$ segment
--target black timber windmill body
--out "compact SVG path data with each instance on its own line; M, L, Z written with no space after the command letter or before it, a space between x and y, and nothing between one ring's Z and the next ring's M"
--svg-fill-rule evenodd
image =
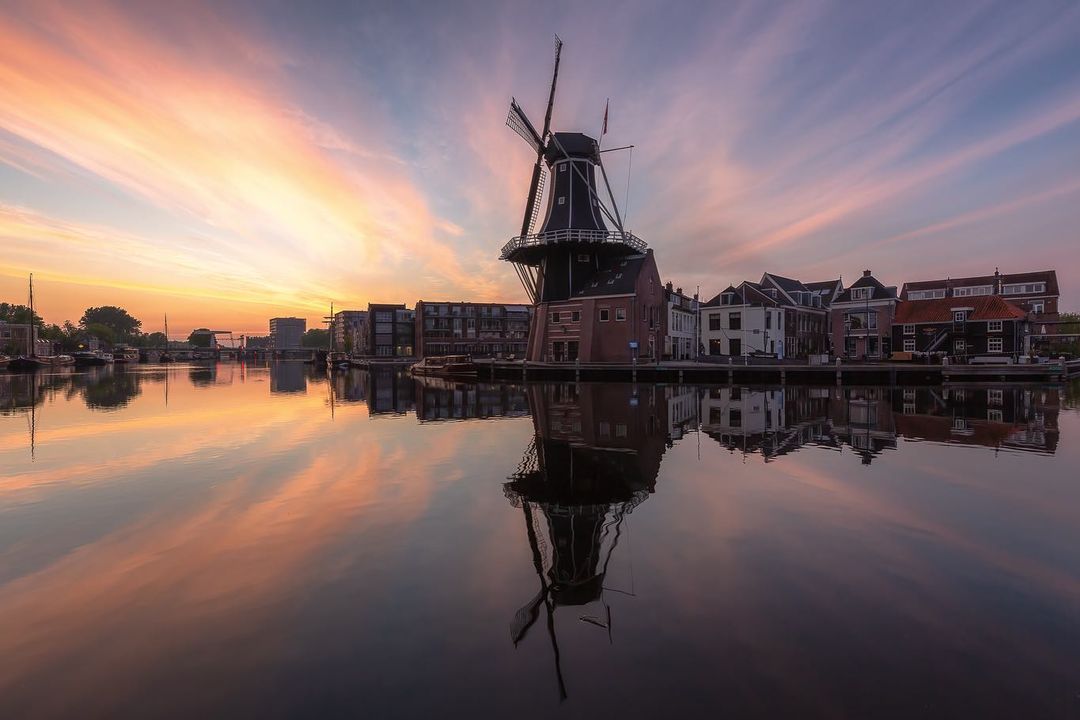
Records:
M556 37L554 70L542 132L538 132L515 99L511 100L507 124L535 150L536 157L520 233L503 247L500 258L512 262L524 287L534 304L568 300L585 286L593 275L609 266L613 259L643 253L647 244L625 230L602 162L600 146L596 139L579 132L553 132L551 124L563 42ZM543 221L536 227L542 195L546 196L546 209ZM604 183L607 203L602 197L597 184L597 168Z

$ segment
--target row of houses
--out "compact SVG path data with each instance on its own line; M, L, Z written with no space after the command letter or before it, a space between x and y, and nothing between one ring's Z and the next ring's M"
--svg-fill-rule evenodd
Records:
M854 359L889 358L895 353L965 357L976 355L1018 355L1030 353L1039 341L1051 336L1058 317L1059 290L1055 271L1006 274L996 270L993 275L905 283L900 290L878 280L869 269L847 288L841 279L818 282L804 282L766 272L758 282L747 281L732 285L701 306L701 350L704 355L721 356L803 357L826 354Z

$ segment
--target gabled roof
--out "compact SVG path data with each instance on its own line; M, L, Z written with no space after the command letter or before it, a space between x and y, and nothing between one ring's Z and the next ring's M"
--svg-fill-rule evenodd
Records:
M805 287L822 298L822 304L827 307L838 293L843 289L841 280L839 278L835 280L804 283Z
M896 288L892 286L886 287L871 275L864 274L853 284L836 295L833 299L832 303L852 302L851 291L854 288L870 287L874 289L872 293L871 300L889 299L897 299L897 293Z
M810 290L803 283L798 280L789 278L766 272L763 276L760 284L764 285L767 278L769 278L781 289L788 293L795 291L806 291Z
M903 285L901 296L905 298L910 291L985 285L993 285L996 280L995 275L976 276L925 281L908 282ZM1008 274L1002 273L999 278L1003 284L1029 283L1042 282L1046 283L1046 295L1059 295L1056 271L1052 270L1040 271Z
M998 296L986 296L955 298L945 298L929 300L903 301L898 304L893 324L945 323L952 322L954 308L972 308L967 321L1006 320L1022 319L1027 317L1027 312Z
M582 290L577 293L574 297L590 297L616 295L627 295L634 294L637 286L637 280L643 268L648 255L643 254L629 256L612 257L604 261L605 267L595 274Z
M702 306L705 307L717 307L722 306L722 295L733 292L737 297L736 305L765 306L776 307L780 303L763 292L760 284L749 281L744 281L738 286L729 286Z

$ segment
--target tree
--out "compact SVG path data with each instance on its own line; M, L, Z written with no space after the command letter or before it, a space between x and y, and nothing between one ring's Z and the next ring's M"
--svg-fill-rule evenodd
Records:
M5 321L11 324L28 324L30 316L30 311L29 307L25 305L11 304L4 302L0 304L0 321ZM33 315L33 323L40 327L44 326L44 320L35 312Z
M301 338L301 346L305 348L322 349L328 349L330 345L330 335L329 330L314 328L306 331Z
M117 332L112 328L106 325L98 323L91 323L84 326L85 335L94 335L99 340L111 345L117 342L119 338Z
M167 343L165 334L161 331L150 333L142 336L142 345L145 347L165 347Z
M88 307L79 322L80 326L88 329L90 325L100 325L110 328L117 339L125 339L137 333L141 327L141 321L135 318L122 308L114 306Z
M188 341L193 347L200 348L210 348L213 337L207 328L200 328L192 331L188 337Z

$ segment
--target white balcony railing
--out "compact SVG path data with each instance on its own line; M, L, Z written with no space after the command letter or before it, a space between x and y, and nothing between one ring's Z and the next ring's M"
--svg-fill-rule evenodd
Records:
M529 247L560 243L625 243L640 253L647 249L647 244L642 240L631 233L621 233L617 231L605 231L569 229L513 237L502 249L500 259L506 259L517 250Z

